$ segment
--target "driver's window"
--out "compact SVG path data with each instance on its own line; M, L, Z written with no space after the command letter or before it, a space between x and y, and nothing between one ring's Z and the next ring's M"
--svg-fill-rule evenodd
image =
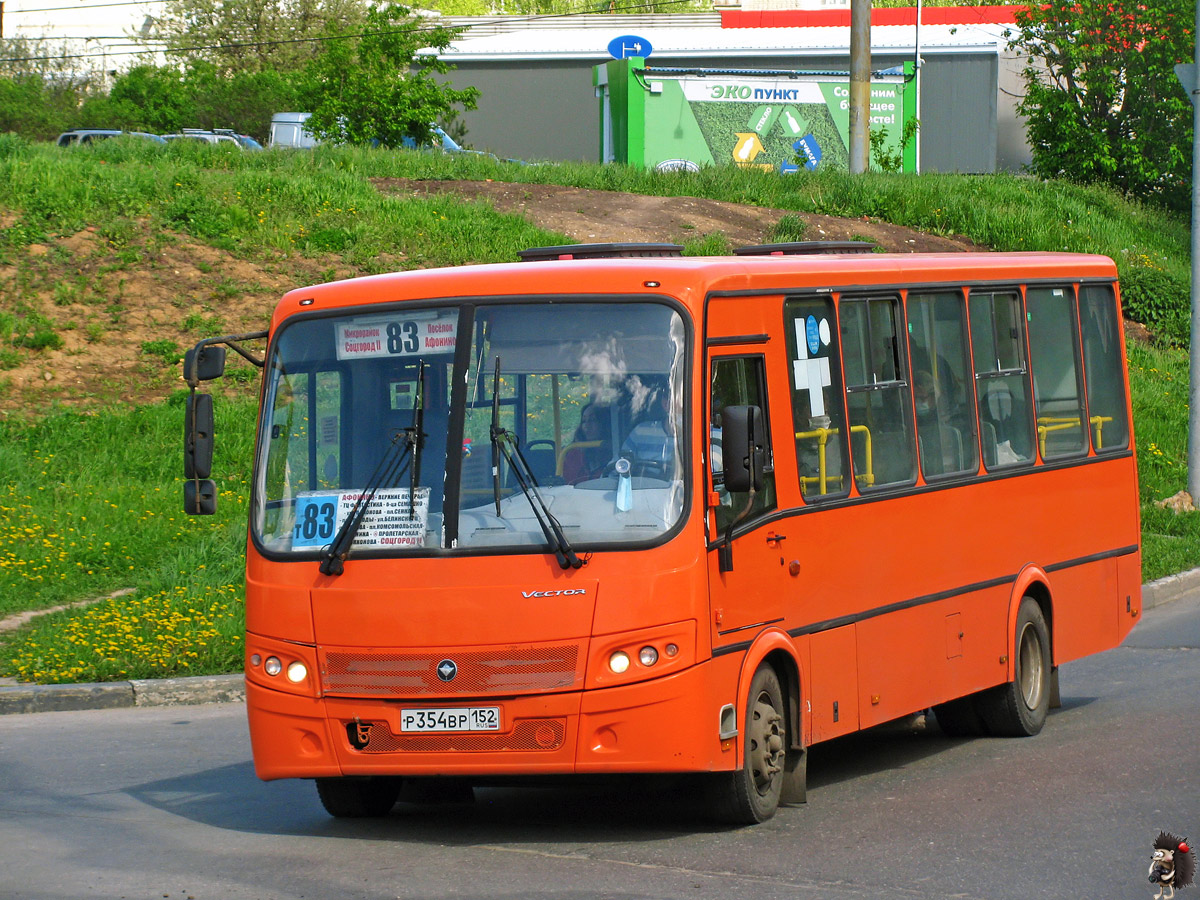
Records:
M717 527L723 529L744 511L750 498L748 493L730 493L724 488L721 414L724 407L749 405L761 407L765 419L768 413L765 388L764 365L761 357L724 357L713 360L711 369L709 466L713 488L718 493L719 503L716 509ZM768 429L767 464L765 468L763 489L754 495L751 514L755 515L775 508L776 500L769 431Z

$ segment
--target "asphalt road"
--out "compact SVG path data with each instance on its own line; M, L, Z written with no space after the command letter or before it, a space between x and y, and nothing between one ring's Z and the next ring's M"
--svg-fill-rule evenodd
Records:
M936 730L893 727L819 746L811 751L809 802L752 829L716 829L690 810L691 785L634 780L478 789L476 803L429 807L401 805L384 821L337 821L326 817L309 782L259 783L252 773L243 707L238 704L105 710L0 717L0 898L158 898L208 900L255 898L512 898L516 900L607 898L918 898L1153 897L1146 875L1152 841L1159 828L1200 837L1200 603L1194 598L1152 609L1122 648L1062 667L1063 704L1036 739L950 740Z

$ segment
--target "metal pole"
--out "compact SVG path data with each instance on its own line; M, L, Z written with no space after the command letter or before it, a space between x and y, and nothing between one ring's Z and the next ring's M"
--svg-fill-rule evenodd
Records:
M868 171L869 157L870 73L871 61L870 32L871 0L851 0L849 135L850 144L849 151L851 174L860 174Z
M1194 499L1200 498L1200 226L1200 141L1200 96L1196 74L1200 72L1200 39L1196 39L1191 84L1184 87L1189 90L1193 108L1193 147L1191 245L1191 309L1188 468L1188 491ZM1192 32L1195 39L1200 33L1200 1L1196 6L1195 18L1197 31Z
M922 6L922 0L917 0L916 9L915 63L914 78L915 106L915 117L918 123L918 128L914 135L915 155L915 170L916 174L921 174L921 131L919 126L921 115L921 43L920 38Z

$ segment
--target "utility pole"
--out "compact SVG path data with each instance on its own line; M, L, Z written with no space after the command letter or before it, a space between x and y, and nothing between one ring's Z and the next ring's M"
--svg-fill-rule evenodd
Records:
M1200 498L1200 82L1197 77L1200 72L1200 39L1196 42L1194 64L1176 66L1176 73L1193 106L1193 145L1191 247L1191 285L1190 296L1191 306L1188 459L1187 489L1194 502ZM1196 3L1196 28L1200 31L1200 3Z
M850 174L860 174L868 171L869 157L869 137L871 53L870 40L871 0L851 0L849 131Z

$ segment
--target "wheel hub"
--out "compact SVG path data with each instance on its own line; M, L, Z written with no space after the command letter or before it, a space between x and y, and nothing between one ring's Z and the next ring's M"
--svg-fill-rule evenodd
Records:
M756 789L764 794L769 792L775 779L783 769L786 751L783 717L771 704L769 696L761 695L756 701L752 711L747 752Z

